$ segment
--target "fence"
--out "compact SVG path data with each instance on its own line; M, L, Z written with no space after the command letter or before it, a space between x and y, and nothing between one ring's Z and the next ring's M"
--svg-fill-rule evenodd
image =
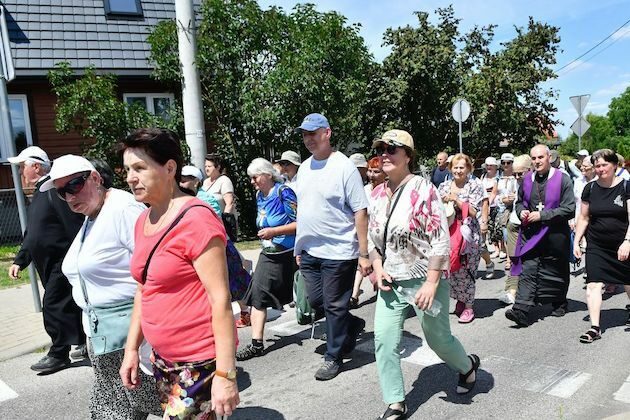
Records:
M22 239L22 234L18 211L18 207L14 189L0 189L0 245L13 245L21 243ZM27 207L30 201L26 199Z

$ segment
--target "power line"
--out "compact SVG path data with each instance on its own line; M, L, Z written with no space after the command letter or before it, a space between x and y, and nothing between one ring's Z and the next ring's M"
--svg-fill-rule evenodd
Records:
M579 56L560 68L555 71L558 72L568 67L572 64L578 61L578 60L586 55L595 49L610 38L621 29L625 27L629 22L630 24L630 19L629 19L625 22L618 28L594 46L584 53Z
M575 66L571 68L570 68L563 73L558 75L559 76L563 76L574 70L579 67L579 65L583 64L589 61L597 56L609 48L621 39L622 38L618 38L616 39L615 39L603 48L595 53L591 56L586 59L582 62Z

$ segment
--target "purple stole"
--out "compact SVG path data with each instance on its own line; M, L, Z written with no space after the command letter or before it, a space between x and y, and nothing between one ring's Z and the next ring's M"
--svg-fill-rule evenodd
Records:
M525 243L523 243L523 225L520 227L514 255L511 259L512 262L511 275L516 276L520 275L522 271L522 258L526 253L535 248L548 232L549 226L541 224L540 230ZM548 180L545 187L545 209L553 209L558 207L560 203L562 179L562 171L555 169L552 175L548 177ZM523 178L523 203L525 208L529 210L529 205L533 188L533 176L531 170Z

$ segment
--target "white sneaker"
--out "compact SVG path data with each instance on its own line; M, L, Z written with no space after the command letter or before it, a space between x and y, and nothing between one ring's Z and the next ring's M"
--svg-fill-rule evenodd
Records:
M515 303L515 299L513 295L511 293L507 292L506 293L502 295L498 298L499 300L507 305L511 305Z

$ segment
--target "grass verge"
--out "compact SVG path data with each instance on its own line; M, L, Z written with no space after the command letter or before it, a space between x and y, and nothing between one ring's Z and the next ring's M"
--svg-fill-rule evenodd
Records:
M19 245L0 245L0 289L11 287L15 287L21 285L30 283L30 279L27 268L22 271L18 280L12 280L8 275L8 269L12 264L16 254L20 247Z

